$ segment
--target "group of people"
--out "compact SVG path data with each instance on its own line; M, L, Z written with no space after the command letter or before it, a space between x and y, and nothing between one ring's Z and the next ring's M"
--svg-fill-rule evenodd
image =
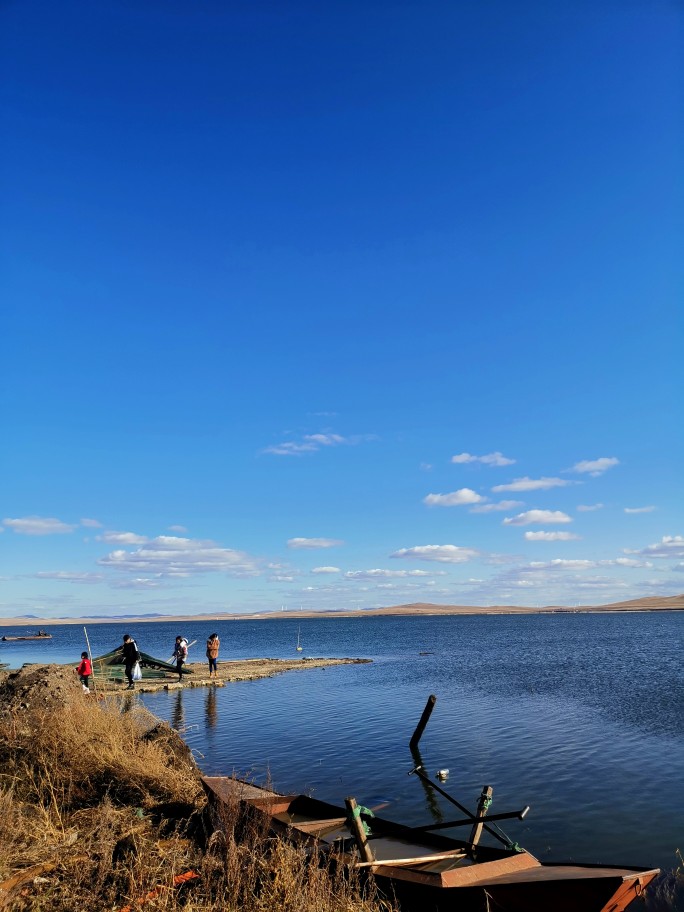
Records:
M138 678L141 655L135 641L129 634L123 636L123 643L121 650L129 690L134 689L134 681ZM217 633L212 633L206 642L206 655L209 667L209 678L218 678L218 669L217 665L220 646L220 640ZM180 636L176 637L172 659L175 663L179 683L182 679L183 667L187 661L189 645L194 645L187 642L187 638ZM81 661L76 670L82 683L84 692L89 693L89 685L92 672L92 666L87 652L82 652Z

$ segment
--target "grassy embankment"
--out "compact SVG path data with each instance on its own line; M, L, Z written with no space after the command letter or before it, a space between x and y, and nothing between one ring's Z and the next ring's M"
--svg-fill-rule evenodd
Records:
M188 912L258 912L306 910L310 912L377 912L380 904L362 896L358 885L309 863L303 852L258 830L242 834L239 843L235 837L235 820L224 819L220 828L210 826L198 772L190 754L176 733L137 707L122 713L124 703L114 698L100 702L85 698L38 711L12 708L0 720L0 909L20 912L80 912L184 909ZM174 886L174 878L189 872L199 875Z

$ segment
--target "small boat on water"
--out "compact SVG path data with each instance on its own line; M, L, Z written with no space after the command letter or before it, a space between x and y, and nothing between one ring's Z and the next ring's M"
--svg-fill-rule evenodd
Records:
M480 912L485 909L509 912L620 912L660 873L655 869L542 862L515 844L493 847L477 844L482 828L477 821L521 817L527 809L513 814L491 815L487 818L471 815L455 823L413 828L375 816L368 809L356 806L354 799L346 799L347 810L304 795L282 795L231 777L202 777L211 806L236 808L274 833L300 845L318 858L373 874L380 891L399 900L403 912ZM458 824L475 825L468 840L460 840L430 831Z
M1 640L6 642L13 641L40 640L47 640L52 639L52 635L45 633L40 633L35 635L17 636L9 636L3 635Z

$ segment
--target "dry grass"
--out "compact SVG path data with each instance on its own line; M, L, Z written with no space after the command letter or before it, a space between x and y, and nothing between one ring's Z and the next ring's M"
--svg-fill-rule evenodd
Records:
M373 897L363 897L359 884L320 866L307 853L240 821L236 813L224 812L217 828L210 822L198 773L189 753L175 733L137 708L124 713L118 700L98 704L85 699L38 714L7 714L0 722L0 908L5 912L121 912L126 908L165 912L182 908L188 912L350 912L378 912L380 905ZM198 876L174 887L173 877L193 870Z

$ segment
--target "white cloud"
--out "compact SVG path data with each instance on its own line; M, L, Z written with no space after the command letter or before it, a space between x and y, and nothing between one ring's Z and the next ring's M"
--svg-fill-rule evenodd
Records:
M451 462L457 464L478 463L494 467L500 467L515 464L516 460L505 457L499 451L481 456L477 456L466 453L455 455L451 458Z
M646 561L641 561L623 558L594 561L589 559L556 559L546 562L531 562L528 569L535 570L579 570L592 569L600 567L618 567L634 569L652 568L652 564Z
M54 534L64 534L73 532L76 527L75 525L65 523L55 518L47 518L35 516L20 518L7 518L3 519L3 524L12 529L15 533L34 536L40 536Z
M99 560L98 564L113 569L147 575L152 574L167 578L183 578L209 572L223 572L231 575L240 576L256 575L258 571L258 564L256 560L243 552L218 546L214 542L166 536L160 536L145 543L144 546L134 551L116 550Z
M264 448L261 453L277 455L292 455L296 456L318 451L322 448L336 447L343 445L353 446L365 442L376 439L374 435L356 435L348 437L332 433L305 434L299 441L287 441Z
M168 530L173 532L183 534L188 532L187 528L181 525L172 525L168 527Z
M290 575L281 575L280 574L269 577L269 580L273 582L293 582L295 578Z
M322 566L320 567L313 568L310 572L315 575L332 574L341 573L340 568L335 567L331 566Z
M445 494L430 494L425 497L423 501L427 506L436 506L449 507L470 504L475 504L487 499L468 488L464 488L453 492Z
M503 524L519 526L532 524L543 523L561 524L573 522L571 517L561 511L540 510L536 509L521 513L514 517L508 517L503 519Z
M391 554L390 558L404 558L451 563L464 563L480 555L476 550L448 544L446 545L427 545L401 549Z
M87 528L102 528L102 523L97 520L89 518L82 518L80 521L80 525Z
M570 485L569 481L555 477L542 477L538 479L532 479L528 477L519 478L508 484L494 486L491 490L496 493L507 491L520 491L543 490Z
M624 514L635 514L650 513L655 511L656 507L652 505L648 506L633 508L624 508Z
M684 558L684 536L664 536L660 542L646 547L640 550L636 550L624 549L627 554L639 554L646 557L661 558L670 558L677 559Z
M141 544L145 544L148 540L148 538L133 532L126 532L108 531L96 537L96 540L108 544L132 545Z
M287 547L294 550L305 549L322 549L340 546L345 543L341 540L326 538L306 538L300 537L287 540Z
M39 579L48 579L62 581L79 584L93 584L102 582L104 579L104 575L86 572L50 571L36 572L35 577Z
M475 513L487 513L512 510L523 505L525 502L512 500L504 500L496 503L483 504L481 505L475 506L468 512Z
M381 578L399 578L432 576L434 574L421 570L396 570L373 569L362 571L350 571L344 574L344 579L357 580L367 580Z
M158 577L154 578L139 578L116 580L110 581L110 588L121 589L145 590L161 588L163 584Z
M577 512L594 512L600 510L604 508L604 503L597 503L592 505L577 505Z
M555 559L547 562L531 562L529 566L528 570L557 570L568 569L575 570L596 568L597 562L591 560L579 559Z
M550 532L540 531L538 532L528 531L524 533L525 539L529 541L562 541L579 540L581 536L568 532Z
M618 459L614 457L603 457L593 460L583 460L575 464L570 471L578 473L587 473L594 477L599 476L609 469L620 464Z

